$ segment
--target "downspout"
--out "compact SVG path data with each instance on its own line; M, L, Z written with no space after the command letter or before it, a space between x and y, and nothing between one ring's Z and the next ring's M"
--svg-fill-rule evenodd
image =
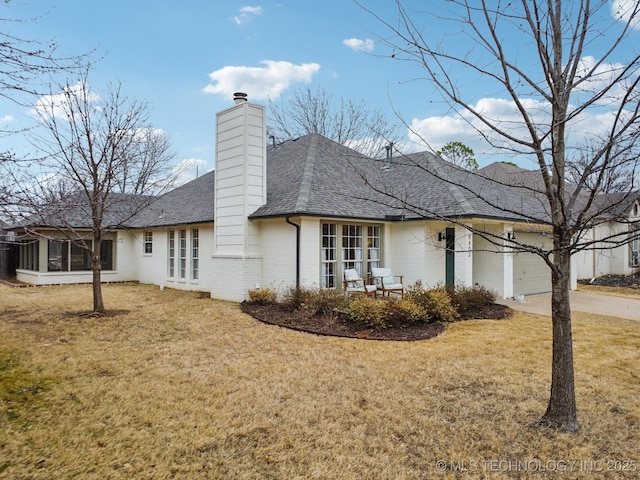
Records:
M296 228L296 289L300 289L300 225L292 222L289 215L285 219L286 223L290 224Z

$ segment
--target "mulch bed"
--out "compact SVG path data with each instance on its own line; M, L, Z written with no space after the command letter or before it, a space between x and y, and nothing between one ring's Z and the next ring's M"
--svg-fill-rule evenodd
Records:
M607 275L603 275L594 279L586 279L578 280L578 283L588 285L592 285L613 287L617 287L640 288L640 275L619 275L609 274Z
M346 321L338 315L330 316L315 315L310 316L301 311L292 311L279 304L269 305L259 305L244 301L241 305L242 311L265 323L314 334L333 336L374 340L407 341L426 340L434 337L443 332L446 327L441 323L435 323L394 327L379 330L365 329L351 322ZM511 315L512 311L507 305L491 304L480 310L462 317L461 320L474 318L479 319L499 319L506 318Z

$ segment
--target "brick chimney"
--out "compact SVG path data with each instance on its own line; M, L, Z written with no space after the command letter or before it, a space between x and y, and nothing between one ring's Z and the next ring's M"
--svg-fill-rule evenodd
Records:
M219 286L213 285L218 290L229 290L214 293L216 298L225 298L238 301L245 299L247 290L260 283L262 262L259 256L259 239L257 227L248 220L248 216L266 202L266 114L264 106L250 103L245 93L239 92L234 95L234 105L216 114L216 149L214 235L214 262L223 274L213 273L214 277L223 279Z

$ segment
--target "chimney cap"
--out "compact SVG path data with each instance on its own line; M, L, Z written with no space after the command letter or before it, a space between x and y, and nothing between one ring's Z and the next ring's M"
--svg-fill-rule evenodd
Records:
M247 94L243 92L237 92L235 93L234 94L234 100L237 105L237 103L246 102L247 100Z

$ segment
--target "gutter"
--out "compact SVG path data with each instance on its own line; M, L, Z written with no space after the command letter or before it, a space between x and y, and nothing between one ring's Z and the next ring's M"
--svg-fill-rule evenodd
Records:
M300 237L300 233L301 229L300 225L295 223L290 220L290 215L285 218L286 223L290 224L296 228L296 289L300 289L300 243L301 245Z

